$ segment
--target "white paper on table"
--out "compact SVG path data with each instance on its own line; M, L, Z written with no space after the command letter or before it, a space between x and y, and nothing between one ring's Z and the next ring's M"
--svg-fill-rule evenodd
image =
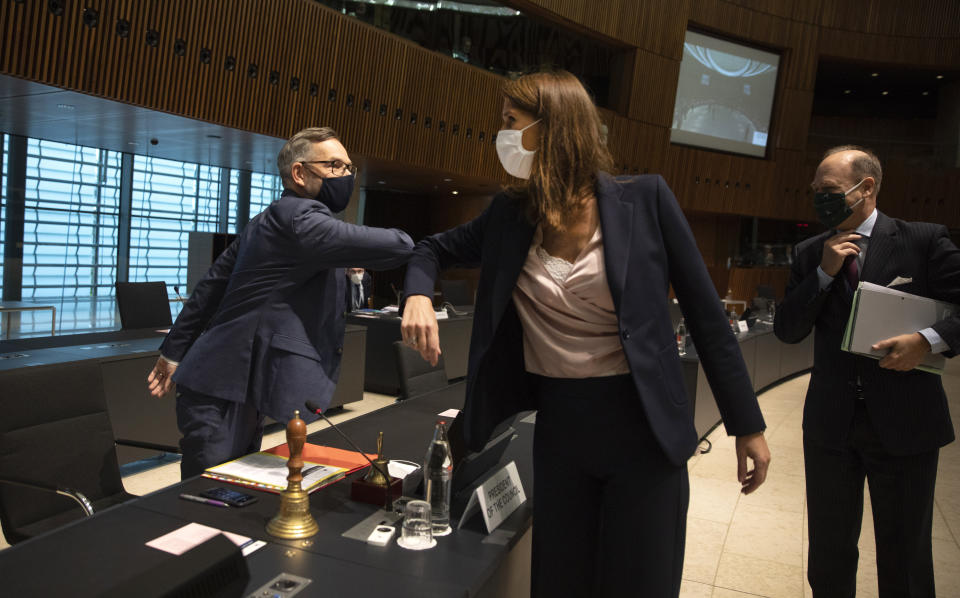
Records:
M390 460L388 463L388 472L390 476L395 478L404 479L406 476L420 468L418 464L412 462L396 460Z
M438 412L438 416L443 417L454 418L458 416L460 412L460 409L451 408L439 413Z
M175 530L146 543L147 546L176 555L180 555L207 541L216 535L222 533L236 545L244 547L244 555L260 547L256 546L249 551L245 550L257 543L251 543L251 538L217 529L197 523L190 523Z

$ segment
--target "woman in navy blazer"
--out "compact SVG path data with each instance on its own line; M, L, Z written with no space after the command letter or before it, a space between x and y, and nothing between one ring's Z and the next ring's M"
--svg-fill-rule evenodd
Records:
M480 448L498 423L520 410L538 409L534 448L534 517L532 593L538 596L677 596L680 589L689 490L686 463L698 443L668 310L668 290L672 283L729 434L737 436L738 476L746 493L762 484L770 457L762 432L765 426L738 346L684 216L661 176L614 177L604 172L613 162L602 139L600 118L587 92L574 76L562 71L531 74L504 84L503 129L497 136L497 151L506 170L521 182L497 196L477 219L419 242L406 272L403 339L434 364L441 350L431 296L440 271L450 267L481 267L469 360L463 430L469 447ZM550 377L532 372L525 360L533 332L527 308L517 309L518 281L531 260L578 262L594 243L602 231L601 289L609 288L609 328L615 347L617 336L626 363L619 375ZM590 358L565 366L592 372ZM528 293L523 302L537 305L538 295ZM576 339L559 352L577 347ZM755 467L747 472L747 456Z

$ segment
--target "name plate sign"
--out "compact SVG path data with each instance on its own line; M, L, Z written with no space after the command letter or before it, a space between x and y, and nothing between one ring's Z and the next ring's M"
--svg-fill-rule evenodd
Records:
M519 507L526 499L515 463L511 462L495 473L473 492L458 525L458 529L478 510L482 513L487 533L491 533Z

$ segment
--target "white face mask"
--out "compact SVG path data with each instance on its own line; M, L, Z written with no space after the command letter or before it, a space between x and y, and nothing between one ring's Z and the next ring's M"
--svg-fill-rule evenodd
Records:
M352 273L349 275L352 282L352 283L356 285L360 285L362 282L363 275L359 273Z
M507 129L499 131L496 140L496 149L502 165L506 172L515 177L523 179L529 178L535 151L527 150L522 146L522 132L540 121L539 119L520 130Z

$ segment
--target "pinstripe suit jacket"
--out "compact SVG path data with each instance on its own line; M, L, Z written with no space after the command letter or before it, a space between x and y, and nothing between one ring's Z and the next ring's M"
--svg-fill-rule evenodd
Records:
M824 241L834 233L828 231L796 245L791 275L784 299L776 312L775 331L780 340L790 343L800 342L815 328L815 358L804 409L803 427L806 440L831 448L842 448L850 430L857 398L856 382L859 378L870 419L883 445L892 455L915 454L945 445L955 439L946 398L939 376L919 371L899 372L880 368L877 360L844 352L839 348L851 306L851 298L839 277L824 290L820 290L816 269L821 261ZM960 304L960 250L952 243L944 226L929 223L905 222L879 213L862 267L861 280L885 286L898 277L911 278L912 282L895 287L901 291ZM949 357L960 347L960 318L950 317L933 326L950 348Z

